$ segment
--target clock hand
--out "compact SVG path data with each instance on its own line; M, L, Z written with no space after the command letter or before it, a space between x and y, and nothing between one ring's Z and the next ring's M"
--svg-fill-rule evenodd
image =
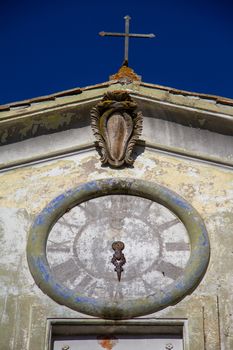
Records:
M114 271L115 270L117 273L119 283L121 279L121 274L124 270L122 266L126 263L126 260L124 255L122 252L122 251L124 248L124 243L120 241L116 241L112 243L112 248L115 252L113 255L111 262L115 267Z

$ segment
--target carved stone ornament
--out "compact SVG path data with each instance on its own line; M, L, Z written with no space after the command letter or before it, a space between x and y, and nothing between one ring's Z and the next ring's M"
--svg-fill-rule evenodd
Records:
M137 105L132 99L126 91L114 91L112 92L107 92L104 96L101 102L98 103L91 111L91 126L100 148L101 158L102 164L109 164L115 167L119 167L125 163L131 165L133 164L133 158L131 157L134 146L142 131L142 122L143 118L141 112L135 112Z

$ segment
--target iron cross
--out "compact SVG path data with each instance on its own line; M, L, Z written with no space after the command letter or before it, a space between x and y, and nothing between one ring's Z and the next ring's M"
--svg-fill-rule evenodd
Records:
M100 37L101 36L109 36L124 37L125 39L124 61L123 65L128 65L128 59L129 43L129 39L130 37L141 38L153 38L156 36L153 34L137 34L129 33L129 23L131 18L130 16L126 16L124 17L125 21L125 33L121 33L103 32L105 31L99 32Z

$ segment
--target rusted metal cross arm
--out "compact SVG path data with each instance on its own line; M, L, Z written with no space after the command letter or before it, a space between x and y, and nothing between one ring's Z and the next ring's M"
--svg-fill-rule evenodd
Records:
M106 32L103 31L99 32L99 35L102 36L111 36L124 37L126 36L140 38L154 38L155 36L155 35L151 33L152 34L137 34L129 33L131 34L120 33Z

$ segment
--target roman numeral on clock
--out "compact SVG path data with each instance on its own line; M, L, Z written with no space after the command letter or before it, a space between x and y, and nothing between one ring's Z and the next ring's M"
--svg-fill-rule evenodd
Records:
M67 281L73 281L77 278L78 272L78 268L74 260L74 259L71 258L62 263L52 267L51 269L57 279L63 283Z
M159 226L158 228L160 232L164 232L163 231L168 229L175 225L179 224L180 222L181 221L177 218L175 219L173 219L164 223L160 225Z
M59 242L55 242L51 240L48 240L47 247L47 251L50 252L56 252L56 251L60 252L64 252L68 253L70 250L70 240Z
M166 244L165 242L166 250L169 251L189 251L190 249L190 244L185 242L167 242Z
M158 271L162 273L164 277L168 277L174 280L176 279L183 274L184 270L184 269L169 262L167 262L163 260L161 260L158 265L156 269Z

